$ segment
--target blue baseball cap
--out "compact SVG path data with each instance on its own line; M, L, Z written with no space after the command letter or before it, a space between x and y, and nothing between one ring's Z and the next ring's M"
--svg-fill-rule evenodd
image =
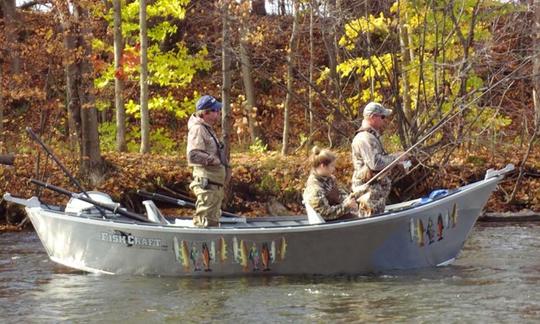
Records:
M196 105L196 111L207 110L211 110L220 111L222 107L222 103L218 101L212 96L208 95L203 95L205 96L200 97L197 102Z

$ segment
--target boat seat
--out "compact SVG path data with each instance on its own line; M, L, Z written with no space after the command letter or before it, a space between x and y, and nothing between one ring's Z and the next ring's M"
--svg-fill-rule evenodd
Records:
M165 218L152 200L146 200L142 202L146 209L147 216L150 221L161 224L170 224Z
M325 220L306 202L304 202L304 203L306 210L309 224L320 224L325 223Z

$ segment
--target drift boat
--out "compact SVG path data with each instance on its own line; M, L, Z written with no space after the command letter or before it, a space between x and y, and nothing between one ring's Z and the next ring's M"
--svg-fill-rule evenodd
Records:
M86 198L81 194L74 194L65 207L47 205L35 197L28 199L17 198L5 193L4 200L23 205L50 259L68 267L94 273L165 276L188 276L192 277L262 275L321 275L378 273L391 270L432 267L450 264L457 257L491 193L508 172L513 171L513 165L507 165L504 169L487 171L484 179L458 188L428 201L419 199L388 206L383 214L370 218L325 222L307 205L308 216L294 216L243 218L222 218L220 227L203 229L192 227L190 219L173 222L162 215L151 200L145 201L147 218L127 218L130 214L112 201L107 194L91 191Z

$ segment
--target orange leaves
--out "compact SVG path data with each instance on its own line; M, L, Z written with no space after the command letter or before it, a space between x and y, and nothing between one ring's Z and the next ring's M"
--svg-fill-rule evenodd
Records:
M138 43L133 47L127 47L125 48L121 58L120 63L123 67L131 69L134 69L139 66L140 62L140 57L139 53L140 49L140 44Z
M120 79L125 81L127 78L126 74L125 73L123 68L121 67L120 67L114 71L114 74L115 78Z
M231 159L233 166L230 188L230 201L226 207L229 211L249 216L267 215L267 204L273 197L288 208L291 214L300 214L304 212L301 202L301 196L310 168L305 164L306 156L302 154L283 157L273 151L265 154L235 153ZM188 188L191 178L191 170L184 159L176 156L152 155L143 155L136 153L110 153L104 154L105 159L113 166L102 182L92 189L86 179L79 179L84 188L108 192L115 200L122 201L128 195L141 188L151 191L163 188L184 188L186 194L190 195ZM539 172L534 163L540 159L539 154L533 154L526 168L527 172L516 196L517 206L505 203L505 194L512 191L517 175L510 176L501 185L504 191L497 191L488 202L487 210L502 211L525 208L536 210L540 209L540 178L533 176ZM4 167L0 173L0 192L11 192L14 196L29 197L35 194L36 187L28 182L34 175L37 148L32 147L32 154L18 154L14 167ZM447 174L436 177L428 177L417 189L418 193L413 193L414 198L423 194L419 191L428 191L432 188L453 188L482 177L486 169L490 167L500 168L505 163L503 156L500 160L488 165L478 166L471 164L454 164L446 167ZM77 191L62 172L48 160L46 167L42 154L40 175L47 174L45 181L72 191ZM339 184L349 190L352 171L349 152L345 150L337 153L337 170L335 174ZM57 156L74 175L78 174L77 159L65 151ZM55 204L64 204L67 198L44 189L42 196L43 201ZM189 214L190 210L178 210L167 212L174 214ZM460 157L464 152L456 152ZM54 148L57 152L62 150Z
M97 55L92 55L90 59L90 61L92 64L96 73L101 73L106 70L108 66L108 62L107 62L101 58Z

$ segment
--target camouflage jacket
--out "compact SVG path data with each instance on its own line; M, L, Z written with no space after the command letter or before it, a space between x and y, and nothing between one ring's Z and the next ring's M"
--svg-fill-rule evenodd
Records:
M303 195L304 202L309 204L318 214L326 220L332 220L337 219L351 212L350 208L343 205L343 201L347 197L348 193L338 187L336 180L332 175L331 177L317 175L311 172L308 178Z
M359 130L353 140L352 145L352 159L354 170L352 181L353 189L356 192L361 185L369 180L379 171L383 169L398 157L394 154L389 154L385 151L380 139L380 135L374 128L365 128ZM378 180L386 182L390 180L387 175L384 175Z
M224 152L223 145L218 139L216 134L210 125L204 122L202 118L192 115L188 122L188 131L187 154L188 164L193 167L193 175L196 177L205 177L215 182L223 184L226 176L226 167L228 167L228 162Z

